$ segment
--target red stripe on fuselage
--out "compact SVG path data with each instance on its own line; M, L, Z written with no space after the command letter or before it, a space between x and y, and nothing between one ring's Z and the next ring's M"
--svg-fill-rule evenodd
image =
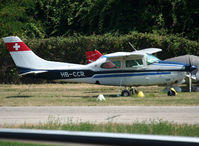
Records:
M7 49L8 47L9 52L13 52L24 51L30 51L30 48L23 42L14 42L10 43L6 43Z

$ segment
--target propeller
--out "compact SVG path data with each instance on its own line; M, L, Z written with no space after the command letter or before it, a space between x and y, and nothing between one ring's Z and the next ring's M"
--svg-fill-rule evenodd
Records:
M186 69L189 73L188 78L189 76L189 92L191 92L192 82L192 71L196 69L197 69L197 67L192 65L190 55L189 57L189 64L190 65L186 66L185 71Z
M191 64L190 55L189 57L189 66L190 70L189 75L189 92L191 92L192 82L192 78L191 80L192 75L191 68L192 65Z

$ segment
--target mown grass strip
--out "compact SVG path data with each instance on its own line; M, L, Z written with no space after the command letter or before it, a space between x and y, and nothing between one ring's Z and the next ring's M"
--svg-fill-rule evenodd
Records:
M128 105L150 105L148 106L157 105L179 105L177 106L186 105L199 105L199 92L184 92L180 93L176 96L167 96L167 93L161 91L165 87L152 86L146 86L138 87L138 90L144 91L145 97L140 98L136 95L129 97L117 97L119 87L108 86L88 84L37 84L25 85L27 84L17 85L12 84L10 85L6 85L0 84L0 106L92 106L99 105L97 106ZM96 97L100 94L103 94L107 100L104 102L96 101Z

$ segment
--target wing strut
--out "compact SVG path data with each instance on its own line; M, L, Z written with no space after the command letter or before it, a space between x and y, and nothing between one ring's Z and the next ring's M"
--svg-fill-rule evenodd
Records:
M137 51L134 47L130 42L128 42L130 46L135 50L133 51Z

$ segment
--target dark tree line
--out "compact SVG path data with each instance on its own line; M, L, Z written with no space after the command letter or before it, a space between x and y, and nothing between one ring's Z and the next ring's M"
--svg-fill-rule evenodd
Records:
M16 35L27 38L46 38L54 36L65 36L72 35L75 33L85 35L98 34L113 33L118 35L123 34L127 34L133 31L151 33L156 33L161 35L170 34L175 34L193 40L199 41L199 0L0 0L0 36L2 37L10 35Z

